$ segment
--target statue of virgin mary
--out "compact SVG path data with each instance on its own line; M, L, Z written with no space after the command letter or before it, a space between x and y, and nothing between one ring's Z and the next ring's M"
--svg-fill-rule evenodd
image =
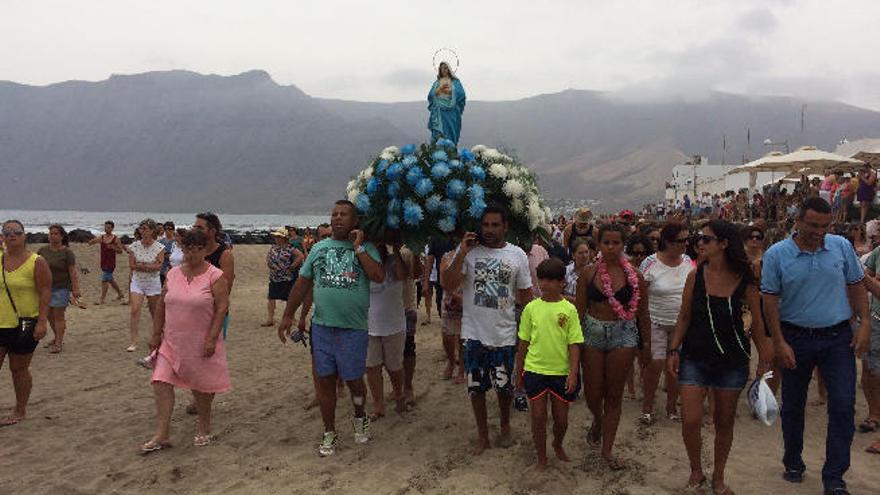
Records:
M443 138L450 140L458 145L461 127L461 118L466 102L466 94L460 81L451 71L447 62L440 62L438 69L437 79L433 84L428 95L428 109L430 113L427 127L431 132L433 142Z

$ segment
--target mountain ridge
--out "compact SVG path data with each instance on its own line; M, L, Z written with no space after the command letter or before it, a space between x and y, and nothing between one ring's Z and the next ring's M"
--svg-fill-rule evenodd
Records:
M257 69L230 76L178 70L116 75L101 81L68 81L38 87L0 80L0 174L15 186L0 196L0 208L183 211L212 209L245 213L323 212L332 199L342 196L346 182L385 146L428 140L426 102L363 102L312 97L295 85L280 85L265 71ZM462 147L480 143L513 151L538 174L545 196L593 199L609 210L659 199L672 166L691 155L704 155L719 163L726 135L725 162L736 163L765 154L762 139L788 140L791 148L807 143L831 150L839 139L880 136L880 113L836 102L803 102L794 98L713 93L693 101L624 101L611 92L570 89L506 101L469 100L463 119ZM801 104L807 103L807 127L800 133ZM746 145L746 128L751 130L752 143Z

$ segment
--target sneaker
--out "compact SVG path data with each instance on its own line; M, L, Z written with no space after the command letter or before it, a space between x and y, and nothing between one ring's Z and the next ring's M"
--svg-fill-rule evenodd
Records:
M322 441L318 448L319 455L322 457L327 457L332 455L335 453L335 449L338 443L337 435L335 431L328 432L324 432L323 436Z
M804 478L804 470L799 470L786 468L783 474L783 479L791 483L801 483Z
M370 423L369 418L365 416L361 418L353 418L352 423L354 431L354 437L355 443L364 444L370 440L370 435L369 431Z

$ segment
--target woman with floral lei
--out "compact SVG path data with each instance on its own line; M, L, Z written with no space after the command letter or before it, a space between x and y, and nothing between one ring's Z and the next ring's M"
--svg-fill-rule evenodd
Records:
M594 417L587 439L592 446L601 443L601 454L612 470L622 469L625 465L611 453L620 418L622 398L626 377L636 355L641 333L642 350L637 356L643 366L650 357L650 332L646 285L638 269L630 264L624 255L625 226L617 224L605 224L599 228L597 237L599 254L594 265L587 268L579 279L576 295L576 306L581 319L585 342L582 363L587 404Z

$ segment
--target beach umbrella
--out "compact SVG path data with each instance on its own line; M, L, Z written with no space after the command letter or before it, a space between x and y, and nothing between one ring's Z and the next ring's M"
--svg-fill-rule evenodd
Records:
M775 152L757 160L732 169L728 174L750 172L783 172L787 174L794 172L822 174L827 170L853 170L865 164L860 160L820 150L811 146L804 146L793 152L786 154Z
M784 154L777 151L773 151L765 156L734 168L727 172L728 175L743 173L756 174L759 172L769 172L790 171L790 167L783 168L778 164L770 162L771 159L784 156Z
M850 157L864 162L869 164L874 168L880 168L880 139L861 139L850 142L844 142L839 145L835 151L837 154Z

